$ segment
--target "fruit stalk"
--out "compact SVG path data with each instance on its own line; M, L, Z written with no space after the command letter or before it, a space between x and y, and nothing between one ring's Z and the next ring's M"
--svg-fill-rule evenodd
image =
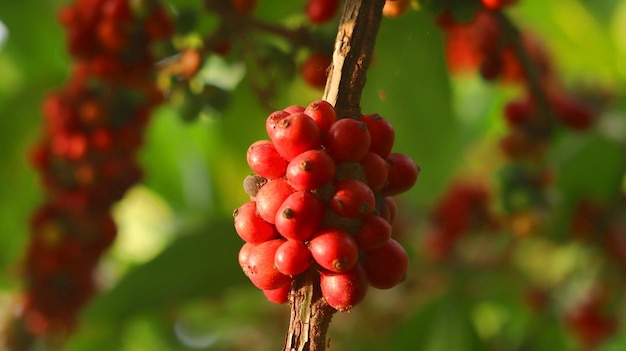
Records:
M376 38L382 18L382 9L386 0L367 1L363 0L347 0L340 21L333 56L333 61L330 67L323 99L333 104L339 118L355 118L361 115L360 101L363 88L366 81L366 73L374 50ZM292 291L289 297L289 301L291 308L290 323L283 351L322 351L326 349L326 334L335 309L329 306L323 298L320 289L319 274L312 269L294 280Z
M505 37L510 43L521 65L527 80L527 86L533 98L537 103L540 110L538 124L538 126L534 126L538 135L547 139L552 134L553 122L550 116L550 112L551 108L536 68L531 60L522 43L521 35L518 28L511 21L506 14L498 10L494 14L500 25L500 27L504 33Z
M310 351L323 351L326 347L326 335L333 315L336 310L329 306L322 297L319 281L319 274L312 269L294 280L293 289L290 295L291 314L289 330L286 337L285 345L283 351L307 350Z

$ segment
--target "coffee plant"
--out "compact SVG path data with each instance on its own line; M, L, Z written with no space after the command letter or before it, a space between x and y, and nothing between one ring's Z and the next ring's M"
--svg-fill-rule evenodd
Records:
M626 1L452 0L51 0L32 6L27 0L0 3L0 171L0 221L4 232L0 239L0 351L145 350L518 350L608 351L626 349L624 285L626 261L626 106L624 102L624 49Z

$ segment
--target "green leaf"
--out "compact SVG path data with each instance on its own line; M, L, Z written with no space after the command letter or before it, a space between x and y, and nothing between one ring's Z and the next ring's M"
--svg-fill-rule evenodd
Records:
M583 134L570 133L564 136L555 147L552 158L558 166L558 175L557 186L563 193L574 197L583 196L607 200L619 196L623 174L626 167L626 158L623 146L603 137L597 133L590 132Z
M85 312L85 323L94 320L120 321L128 317L141 312L163 308L192 298L217 296L227 289L244 283L246 279L237 262L237 255L242 243L235 232L231 220L211 221L206 227L195 233L183 235L151 261L131 271L114 287L108 292L96 298Z
M452 292L437 298L416 312L410 320L397 330L397 334L392 337L392 346L388 350L401 351L405 350L442 351L454 350L459 351L477 351L482 349L468 317L467 306Z

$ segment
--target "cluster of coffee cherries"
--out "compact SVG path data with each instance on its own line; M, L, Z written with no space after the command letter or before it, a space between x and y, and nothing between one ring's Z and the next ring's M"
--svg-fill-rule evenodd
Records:
M316 100L306 107L294 106L270 114L266 121L266 129L270 139L257 141L250 146L247 153L248 164L256 174L248 176L244 182L244 188L251 199L233 212L236 231L245 242L239 254L239 262L244 272L256 287L263 290L270 301L282 303L287 301L292 281L301 274L319 273L321 292L328 304L337 310L346 311L363 299L369 285L381 289L391 288L404 280L408 265L408 256L404 249L391 235L396 206L392 196L407 191L417 180L419 169L411 159L403 154L391 152L395 134L392 124L378 114L339 119L332 105L324 100Z
M452 255L459 241L472 230L492 230L496 228L498 222L490 211L489 206L491 195L486 185L478 181L458 180L449 185L447 189L435 205L430 215L431 224L424 243L425 254L434 261L444 261Z
M44 203L35 210L30 223L31 233L24 260L25 289L8 337L12 350L30 349L28 343L54 335L64 335L73 328L79 311L95 290L93 272L102 254L115 239L116 227L110 213L111 206L123 196L126 190L138 181L142 174L136 159L136 152L142 143L144 130L152 109L163 99L153 80L155 59L151 53L151 45L168 35L172 25L165 16L164 8L154 1L144 1L140 12L128 0L78 0L60 10L60 19L67 32L69 52L74 60L70 78L64 86L48 94L43 103L44 127L31 155L31 163L38 172L44 189Z

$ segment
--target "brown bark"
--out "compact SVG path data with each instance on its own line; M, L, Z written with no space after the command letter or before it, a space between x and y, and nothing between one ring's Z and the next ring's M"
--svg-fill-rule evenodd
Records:
M316 271L310 270L307 273L297 278L294 283L290 297L291 313L289 330L286 337L285 345L282 351L323 351L326 347L326 336L332 317L336 310L329 306L322 297L319 282L319 275Z
M360 115L360 103L362 91L366 81L366 73L374 51L376 38L382 18L382 10L385 0L348 0L342 14L336 39L333 57L333 62L330 68L323 99L333 104L340 118L354 118Z

